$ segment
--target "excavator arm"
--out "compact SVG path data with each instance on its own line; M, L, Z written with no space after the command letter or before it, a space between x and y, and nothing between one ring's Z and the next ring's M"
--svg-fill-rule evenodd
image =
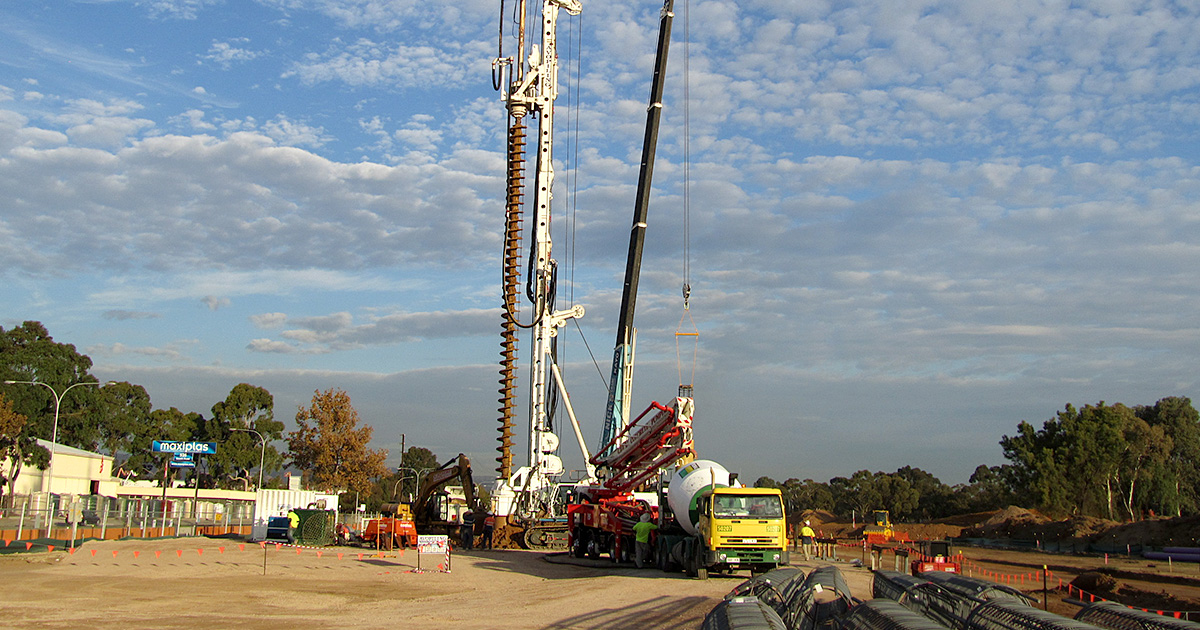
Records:
M474 512L477 508L477 502L471 470L470 461L465 455L461 453L454 458L427 474L419 490L417 498L414 504L414 516L419 526L435 520L429 513L431 497L444 485L456 479L462 484L468 508Z

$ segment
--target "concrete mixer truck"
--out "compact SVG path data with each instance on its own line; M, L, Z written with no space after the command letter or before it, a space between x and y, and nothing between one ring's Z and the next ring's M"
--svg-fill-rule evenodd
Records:
M597 558L606 552L614 562L630 559L634 546L632 526L646 512L656 520L655 560L660 569L670 571L682 568L689 576L707 579L709 572L749 570L753 575L789 563L782 496L777 488L743 488L722 465L708 460L697 460L674 469L669 481L661 480L659 493L637 493L630 490L600 487L583 488L579 490L583 503L568 508L572 552L578 557Z
M706 579L709 571L722 572L748 570L753 574L789 564L782 494L777 488L743 488L722 465L708 460L698 460L677 469L672 476L666 492L667 509L661 511L656 549L659 566L666 570L679 566L690 576Z

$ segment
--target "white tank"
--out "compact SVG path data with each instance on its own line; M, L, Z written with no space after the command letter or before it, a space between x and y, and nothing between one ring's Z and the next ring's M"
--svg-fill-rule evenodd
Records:
M714 487L741 487L739 482L730 483L730 474L721 464L708 460L697 460L676 470L670 481L667 496L668 503L677 521L689 534L696 535L699 521L697 501L702 493Z

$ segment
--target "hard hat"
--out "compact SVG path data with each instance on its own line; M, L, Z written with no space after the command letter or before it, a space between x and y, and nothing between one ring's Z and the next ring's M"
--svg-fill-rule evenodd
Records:
M648 513L643 513L640 517L641 522L646 522L650 520L652 516Z
M806 520L805 523L805 525L809 525L811 524L809 520Z

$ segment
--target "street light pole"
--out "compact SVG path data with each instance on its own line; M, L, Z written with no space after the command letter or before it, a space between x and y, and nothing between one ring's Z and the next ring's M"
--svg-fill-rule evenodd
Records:
M420 483L421 477L433 469L431 468L423 468L419 471L413 467L402 466L398 467L397 471L403 473L403 471L412 471L413 473L416 484L416 488L414 491L413 500L415 500L415 495L420 489ZM402 474L400 480L398 480L397 485L408 477ZM395 486L393 494L395 494Z
M49 537L49 525L53 519L53 512L50 499L52 488L54 457L54 448L57 444L57 435L60 413L61 401L70 390L79 386L96 386L100 387L116 383L111 381L105 383L95 382L80 382L69 386L60 393L56 392L52 386L46 383L37 381L28 381L6 380L4 384L26 384L43 386L50 390L55 400L55 408L50 451L50 457L46 474L43 479L47 496L47 537Z
M231 427L231 431L240 431L253 433L259 437L261 444L259 477L257 490L262 490L263 474L263 468L265 460L265 437L257 431L252 429L238 428Z

